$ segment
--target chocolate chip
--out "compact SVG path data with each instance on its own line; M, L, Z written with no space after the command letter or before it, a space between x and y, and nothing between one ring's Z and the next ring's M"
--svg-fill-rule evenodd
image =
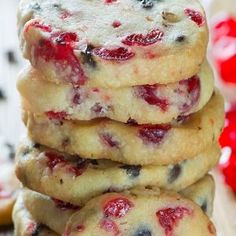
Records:
M131 125L136 125L139 123L134 119L131 118L131 117L127 120L126 124Z
M185 41L186 37L183 35L178 36L175 40L177 42L181 42Z
M31 152L30 148L25 148L22 152L22 156L25 156Z
M141 0L140 3L141 1L141 6L146 9L150 9L153 8L154 5L152 0Z
M17 62L16 57L14 51L10 50L6 52L6 56L9 63L12 64L16 64Z
M142 229L139 229L135 232L134 236L151 236L152 234L152 232L148 229L144 229L146 228Z
M93 165L99 165L99 164L97 160L92 160L89 162Z
M2 100L6 100L6 98L5 94L1 88L0 91L0 102Z
M63 179L60 179L60 184L63 184L64 183Z
M203 211L204 212L206 213L207 211L207 201L206 200L202 203L201 208Z
M31 235L32 236L39 236L44 226L41 224L37 224L34 230Z
M40 5L38 5L40 4L36 2L36 3L31 4L31 6L30 6L32 10L36 11L40 11L41 9Z
M126 170L126 174L130 177L135 178L139 176L140 175L140 171L142 167L140 166L142 165L136 165L138 166L132 165L124 165L119 168L124 169Z
M39 149L41 146L41 144L37 143L33 143L32 147L36 149Z
M54 3L52 6L55 8L61 9L62 7L62 5L57 3Z
M88 44L85 50L81 52L82 59L82 63L87 64L94 68L96 67L96 62L93 58L93 56L92 52L94 48L92 45Z
M171 168L169 172L168 181L169 183L173 183L180 175L182 171L181 165L179 164L174 165L172 168Z

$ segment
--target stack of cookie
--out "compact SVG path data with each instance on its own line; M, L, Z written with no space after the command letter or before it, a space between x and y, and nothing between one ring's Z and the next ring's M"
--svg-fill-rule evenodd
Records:
M22 141L17 152L16 174L25 188L18 200L13 213L16 235L57 234L69 235L158 236L211 236L216 235L214 227L209 218L211 214L214 195L214 181L207 173L217 164L220 153L217 140L223 125L224 110L222 97L214 87L213 75L210 66L205 58L208 39L208 32L204 11L197 0L160 1L148 0L68 0L21 0L18 17L20 42L24 55L32 64L19 75L18 86L22 99L23 111L23 119L28 131L28 138Z

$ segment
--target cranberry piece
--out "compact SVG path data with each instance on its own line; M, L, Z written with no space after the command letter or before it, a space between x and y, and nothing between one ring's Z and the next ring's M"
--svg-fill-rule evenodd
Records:
M188 111L199 101L200 95L200 80L198 76L194 76L190 78L189 79L180 81L179 84L182 85L187 88L187 91L188 93L186 97L188 101L185 103L180 105L179 109L184 113Z
M186 15L199 26L200 26L204 25L205 21L205 20L201 13L197 11L190 9L186 9L184 10L185 14Z
M48 33L52 31L52 30L51 26L45 24L37 20L32 21L28 26L27 24L27 26L24 31L25 31L26 34L32 26L32 28L36 28L44 32L48 32Z
M215 229L214 225L210 222L208 225L208 230L211 234L215 234Z
M164 228L166 236L173 236L173 231L175 226L176 227L178 225L178 221L184 217L184 215L189 215L193 212L192 211L186 208L182 207L178 207L174 208L170 208L162 209L156 212L156 215L158 218L160 225Z
M103 143L104 143L108 146L114 148L119 148L120 143L116 140L114 138L111 134L107 133L102 133L100 136L101 140L102 138Z
M63 10L60 15L60 18L64 20L64 19L68 19L67 18L72 16L72 13L68 12L67 10Z
M47 157L47 160L48 158L47 165L50 169L52 171L56 165L61 164L65 164L66 162L64 156L57 153L48 151L47 153L46 151L44 155Z
M81 67L79 60L74 53L74 48L75 44L78 40L77 35L72 32L57 32L53 33L49 39L44 39L40 40L34 52L36 61L38 57L43 58L46 62L55 61L55 64L58 70L58 74L60 72L63 74L70 66L70 74L65 78L76 86L85 84L86 77Z
M62 111L58 112L53 111L50 111L46 112L47 117L51 120L62 120L66 119L66 118L68 114L66 112Z
M35 232L37 228L37 224L35 222L31 222L27 225L26 232L30 234L28 235L31 235Z
M76 228L77 232L83 232L85 230L85 226L83 225L78 225Z
M64 211L67 210L78 210L81 208L78 206L76 206L70 203L61 201L61 200L53 198L51 198L53 201L56 207Z
M161 41L164 35L165 34L161 31L157 29L154 29L145 35L141 34L132 34L128 36L123 40L122 39L122 43L131 46L148 46L156 43L159 41Z
M215 43L223 36L227 36L231 37L236 38L236 18L230 17L232 16L226 16L226 17L222 19L222 18L213 26L213 30L212 34L213 38L213 43Z
M89 161L88 160L80 159L82 160L78 160L76 164L76 166L70 166L68 167L68 171L72 173L76 176L79 176L83 174L87 168L89 164Z
M95 48L93 51L94 55L98 56L103 59L105 60L116 61L125 61L130 59L135 56L135 53L130 50L132 49L121 47L112 49L100 48Z
M109 219L102 219L100 223L100 227L106 231L112 233L113 236L120 236L120 231L116 223L113 221Z
M157 92L159 87L159 85L155 84L157 85L152 85L136 86L135 88L136 92L135 90L136 97L137 96L145 100L148 104L158 106L162 111L166 111L167 110L169 105L168 100L164 98L160 98L157 96Z
M112 217L119 218L124 217L133 206L134 206L132 202L126 198L120 197L118 198L116 198L109 201L104 205L103 210L106 217Z
M112 24L113 27L116 28L120 27L121 26L121 22L117 20L115 20Z
M139 137L143 139L144 141L148 143L150 142L156 144L160 144L163 139L166 135L169 130L171 129L171 125L167 124L169 125L143 125L139 130Z

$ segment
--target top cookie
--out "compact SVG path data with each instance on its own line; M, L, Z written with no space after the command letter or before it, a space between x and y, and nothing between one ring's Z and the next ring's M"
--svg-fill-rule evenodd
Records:
M21 0L18 15L18 23L21 46L25 57L30 60L33 66L45 74L45 79L56 82L69 82L76 86L85 84L93 86L108 87L119 87L158 83L163 84L175 82L192 76L198 72L200 66L204 59L208 40L208 30L204 11L197 0L174 0L170 1L162 0L74 0L67 1L62 0Z

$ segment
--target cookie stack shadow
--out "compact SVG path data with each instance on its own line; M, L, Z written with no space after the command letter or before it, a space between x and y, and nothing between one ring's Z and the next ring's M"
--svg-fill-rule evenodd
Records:
M16 175L24 186L14 208L13 216L16 235L61 235L168 236L211 236L216 235L214 226L210 219L213 207L215 185L212 176L208 174L217 164L220 154L218 140L224 121L224 102L219 92L214 86L213 73L205 57L208 39L208 31L204 12L198 1L179 1L156 3L148 11L143 2L121 1L114 6L104 2L70 1L58 4L43 0L37 2L29 0L21 0L18 17L19 36L24 56L32 63L20 73L17 84L22 100L23 121L27 129L27 137L18 146L16 165ZM143 18L147 19L145 24L134 27L133 18L139 20ZM96 10L98 19L94 24L88 16ZM120 16L120 21L113 17L107 8L114 10L114 17ZM123 10L129 11L130 19L122 14ZM79 9L84 13L76 16ZM116 46L110 37L115 37ZM90 30L92 26L97 30ZM154 13L157 17L152 19Z

